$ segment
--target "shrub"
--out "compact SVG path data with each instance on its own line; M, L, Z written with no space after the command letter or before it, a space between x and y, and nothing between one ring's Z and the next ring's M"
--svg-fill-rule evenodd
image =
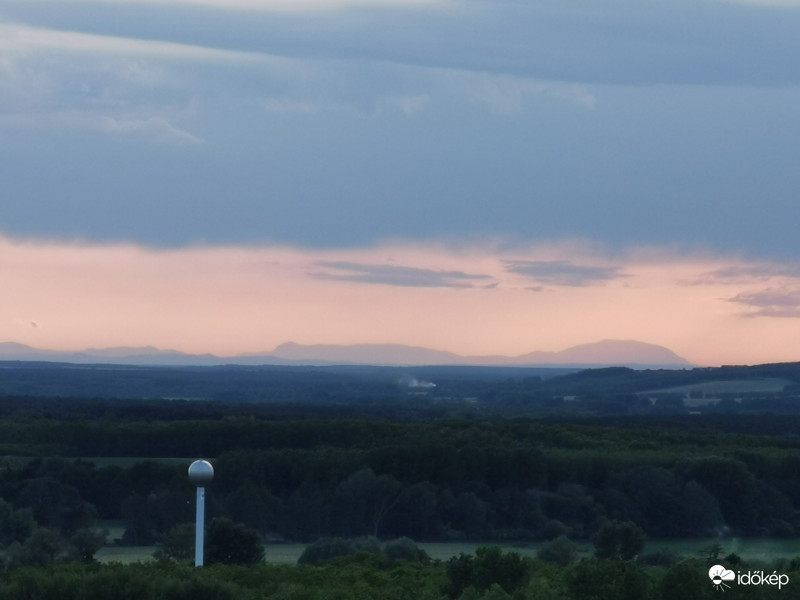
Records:
M627 560L635 558L642 550L646 537L644 531L632 522L606 521L598 530L592 538L595 548L595 555L599 558L613 558Z
M644 555L639 558L639 562L644 565L653 566L666 566L668 567L677 563L680 557L676 552L666 549L660 549Z
M578 546L563 534L555 539L542 545L537 553L537 557L542 560L561 566L565 566L571 563L577 558L578 550Z
M421 562L427 562L431 559L426 552L418 547L414 541L406 537L402 537L386 542L383 548L383 553L389 560L405 560Z
M240 524L236 524L228 518L214 518L209 524L206 536L205 558L208 564L220 563L227 564L255 564L264 560L264 548L261 538L257 532Z
M194 559L195 545L195 525L191 523L183 523L174 526L165 534L162 537L154 554L156 559L168 559L181 561Z
M376 540L369 538L362 538L349 540L336 537L331 538L322 538L316 541L307 547L298 559L298 564L306 564L317 565L326 563L336 558L353 554L360 552L366 552L376 554L380 554L380 548Z
M446 570L448 581L443 591L451 598L457 598L466 590L471 587L480 592L487 590L495 583L506 592L511 593L521 588L527 582L529 574L529 562L517 553L511 552L504 554L496 547L478 547L474 556L462 554L449 560L446 565Z

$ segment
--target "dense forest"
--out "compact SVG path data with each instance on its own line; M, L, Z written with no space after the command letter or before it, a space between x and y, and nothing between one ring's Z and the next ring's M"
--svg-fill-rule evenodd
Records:
M793 407L798 365L651 373L616 369L550 374L440 368L399 373L390 369L324 369L308 379L301 370L276 371L269 385L257 386L265 372L249 370L239 385L232 369L205 371L205 400L103 397L70 393L6 395L0 403L0 554L5 573L0 581L2 598L23 597L29 566L50 569L51 578L103 579L109 572L59 566L62 562L86 563L102 544L158 545L168 561L182 554L167 550L194 517L193 490L185 471L194 458L211 459L217 474L207 493L208 519L217 526L238 527L259 542L314 542L320 540L380 540L537 542L552 554L537 560L524 559L517 583L486 581L454 587L453 578L468 577L480 556L443 564L414 558L408 566L375 552L337 558L343 571L373 569L375 581L420 577L419 594L395 597L536 597L660 598L666 581L687 564L679 558L610 554L576 562L571 544L603 539L659 538L800 537L800 416ZM394 597L384 594L315 596L292 579L298 572L263 566L264 572L288 585L280 595L258 595L245 580L225 584L207 597ZM577 581L599 565L620 571L637 592L624 595L575 596ZM34 373L32 386L56 386L59 373L76 373L90 382L93 369L38 365L1 371L0 386L13 387ZM190 586L216 586L192 574L179 586L162 567L144 566L153 587L162 576L169 591L151 589L143 597L188 597ZM710 393L697 386L721 380L742 382L783 381L778 392L749 387L718 394L698 410L684 399L707 400ZM145 369L140 372L179 388L186 370ZM552 594L526 595L542 577L550 582ZM114 541L101 528L108 521L122 524L122 534ZM97 369L101 382L115 369ZM325 570L329 563L302 567Z
M212 419L126 419L121 417L5 419L0 424L6 452L16 450L0 479L0 497L17 509L30 508L38 524L72 531L89 524L91 516L126 522L126 543L150 545L172 524L191 520L191 485L185 474L191 457L210 457L218 474L209 489L210 514L224 515L258 529L266 539L310 541L321 536L407 536L420 540L465 539L548 539L563 534L575 539L586 539L607 519L636 522L652 537L707 536L726 531L745 536L796 536L800 531L800 478L800 441L795 434L800 418L762 416L748 421L746 431L725 431L725 417L629 418L538 421L521 419L393 420L369 418L259 418L241 415ZM22 459L22 450L49 456ZM115 463L102 457L139 457Z

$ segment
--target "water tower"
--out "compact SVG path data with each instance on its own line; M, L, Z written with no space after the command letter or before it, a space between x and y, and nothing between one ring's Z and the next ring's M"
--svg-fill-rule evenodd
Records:
M195 551L195 566L203 566L205 507L205 486L212 481L214 474L213 466L207 460L197 460L190 465L188 471L189 478L197 487L196 512L196 528Z

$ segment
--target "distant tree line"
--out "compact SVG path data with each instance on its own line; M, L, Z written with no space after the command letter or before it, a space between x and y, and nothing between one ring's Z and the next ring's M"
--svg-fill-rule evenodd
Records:
M637 414L656 416L687 413L694 410L683 401L693 388L717 381L756 382L769 379L782 385L767 392L756 392L758 384L738 392L714 393L717 403L702 407L704 412L719 414L778 413L800 415L800 363L685 369L634 369L619 367L589 369L508 367L389 367L343 366L316 367L282 366L159 367L10 362L1 362L0 394L15 411L24 403L52 415L53 407L40 399L70 399L70 404L83 404L88 411L95 410L86 403L101 398L118 401L147 399L136 412L156 411L151 402L168 400L178 408L163 409L178 415L182 401L207 403L209 414L225 404L232 411L241 410L237 405L250 404L255 412L273 411L310 412L357 416L391 415L395 418L439 418L445 416L557 417ZM106 411L119 412L120 408L106 403ZM420 381L432 384L424 388L413 384Z

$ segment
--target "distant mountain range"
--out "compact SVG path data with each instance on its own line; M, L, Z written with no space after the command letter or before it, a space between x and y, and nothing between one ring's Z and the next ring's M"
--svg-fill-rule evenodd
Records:
M0 361L40 361L91 364L164 365L207 366L228 364L247 365L270 364L295 365L320 365L343 364L408 366L427 365L520 366L560 366L581 367L626 366L636 368L689 368L693 365L665 347L631 340L604 340L599 342L578 345L559 352L536 351L517 356L464 356L449 352L420 347L394 344L318 345L303 345L290 342L282 344L270 352L223 357L208 354L196 355L173 350L162 350L152 347L120 347L67 352L37 349L29 346L12 342L0 343Z

